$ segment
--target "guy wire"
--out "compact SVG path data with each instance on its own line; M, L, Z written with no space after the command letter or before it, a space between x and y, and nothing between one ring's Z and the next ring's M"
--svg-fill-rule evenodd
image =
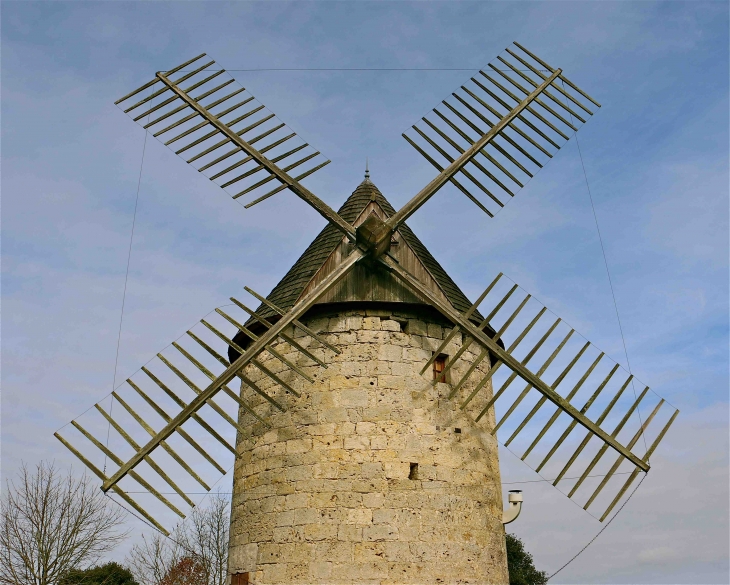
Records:
M548 581L559 573L570 564L592 544L608 527L628 503L639 488L647 476L646 472L638 484L634 489L629 496L623 503L619 509L601 529L584 547L562 566L548 577Z
M609 266L595 207L579 142L577 131L574 130L574 135L588 193L603 258L614 306L627 364L628 373L632 375L631 383L635 399L637 401L637 396L625 338L621 321L615 293L610 273ZM636 410L639 418L640 428L644 427L640 407L637 403ZM641 433L645 448L645 453L648 449L645 432ZM573 117L571 113L570 118L573 123ZM564 89L566 83L562 82Z
M116 389L116 379L118 367L118 362L125 305L128 280L136 221L144 160L145 156L147 139L149 132L145 131L142 154L138 178L133 216L126 267L123 294L118 332L118 336L116 348L114 369L112 390ZM109 422L107 430L106 447L108 448L109 443L111 422ZM110 418L113 411L114 396L112 393L109 414ZM107 457L105 453L103 473L106 475Z
M625 355L627 362L627 368L630 375L632 372L628 352L618 308L609 268L595 208L580 147L577 134L578 133L574 132L577 147L585 179L590 202L601 248L616 315ZM637 404L637 413L639 418L640 428L643 427L643 423L640 406ZM646 453L648 449L646 441L646 435L643 431L641 434L644 444ZM637 399L636 389L633 376L631 381L635 399Z

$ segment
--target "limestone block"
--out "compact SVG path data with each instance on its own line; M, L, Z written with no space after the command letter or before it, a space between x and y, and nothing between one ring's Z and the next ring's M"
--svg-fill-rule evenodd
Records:
M381 330L381 321L380 317L365 317L362 321L362 329L369 330Z
M345 390L340 391L340 404L344 407L363 407L368 405L369 397L367 393L358 388L359 389Z
M385 331L400 332L401 330L401 324L394 320L386 319L381 321L380 328Z
M384 344L379 346L378 351L378 359L383 361L396 362L401 362L403 354L404 351L402 346L394 345Z
M398 528L395 526L379 524L379 525L364 526L363 531L363 539L366 541L388 541L397 540L398 536Z
M396 462L388 462L384 463L385 479L399 479L408 478L410 470L410 463L398 461Z
M388 448L388 441L387 436L380 435L378 436L370 436L370 448L373 450L384 450Z
M372 523L373 514L372 510L365 508L347 509L346 523L351 524L364 525L368 525Z
M358 343L365 344L376 344L389 343L391 338L391 333L387 331L383 331L379 329L371 329L369 330L362 330L357 332L356 337Z
M416 319L409 319L406 328L406 332L410 335L419 335L423 336L427 335L427 325L423 321Z
M344 450L358 450L369 449L370 442L369 437L365 436L349 436L344 438Z
M255 543L244 544L244 545L230 547L228 564L230 573L243 572L251 572L256 570L256 566L258 555L258 545Z

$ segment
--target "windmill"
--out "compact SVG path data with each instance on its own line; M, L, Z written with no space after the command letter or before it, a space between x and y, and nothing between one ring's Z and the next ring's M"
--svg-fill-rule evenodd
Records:
M190 494L210 488L235 461L230 554L232 582L332 582L459 580L503 582L506 576L497 440L603 523L639 476L650 469L649 459L679 413L501 272L472 304L404 222L448 183L492 218L556 153L601 104L517 42L403 135L439 174L396 212L368 175L337 213L300 182L329 163L203 54L163 73L116 102L125 112L236 199L247 198L246 209L288 189L328 220L326 226L268 297L244 287L252 298L217 308L111 393L116 411L99 403L56 437L102 481L102 488L163 533L194 504Z

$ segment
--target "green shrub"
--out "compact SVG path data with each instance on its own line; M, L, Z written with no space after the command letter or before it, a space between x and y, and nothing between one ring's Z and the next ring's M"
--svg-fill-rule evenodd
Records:
M74 569L70 571L60 580L59 585L138 585L129 569L115 562L110 562L102 565L83 570L79 569Z

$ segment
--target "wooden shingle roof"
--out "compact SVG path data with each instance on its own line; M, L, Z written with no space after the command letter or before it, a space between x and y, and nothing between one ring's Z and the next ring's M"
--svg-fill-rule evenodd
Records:
M336 228L328 224L313 241L266 298L282 309L287 310L294 305L307 285L330 256L342 240L342 233ZM472 304L413 232L405 223L397 230L405 242L413 251L429 272L454 308L460 312L466 312ZM371 200L375 201L389 217L395 214L395 210L374 184L367 178L355 190L338 211L339 215L349 223L353 223ZM273 312L262 304L256 312L267 317L273 316ZM474 318L481 319L479 314L475 311Z

